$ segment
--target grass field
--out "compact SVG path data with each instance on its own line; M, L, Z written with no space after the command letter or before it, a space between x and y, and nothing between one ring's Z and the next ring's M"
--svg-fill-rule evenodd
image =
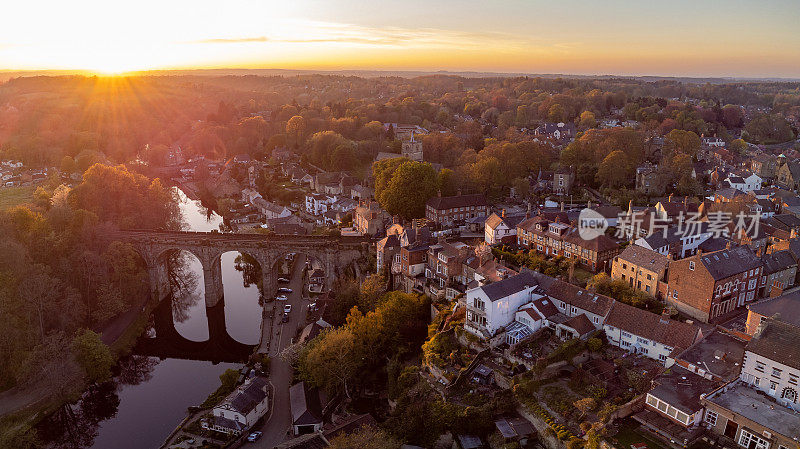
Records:
M33 198L33 194L35 187L27 186L22 187L0 187L0 210L3 210L24 203L32 202Z

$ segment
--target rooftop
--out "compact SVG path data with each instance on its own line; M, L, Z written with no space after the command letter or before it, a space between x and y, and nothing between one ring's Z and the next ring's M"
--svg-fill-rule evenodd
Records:
M746 350L774 361L795 368L800 369L800 328L794 326L780 321L769 319L763 327L754 336L746 346Z
M749 305L748 309L762 316L771 317L780 314L779 319L780 321L800 327L800 291L796 291L775 297L766 299Z
M661 272L665 269L669 262L668 258L662 254L652 250L634 244L627 247L623 251L618 257L620 259L628 262L641 268L647 269L657 273Z
M717 384L713 382L676 365L673 366L653 380L656 385L649 393L688 415L692 415L703 407L700 402L700 395L712 392Z
M700 369L726 381L736 378L739 374L742 359L746 342L721 331L714 331L702 340L679 355L675 358L695 365Z
M640 337L655 341L675 349L682 348L687 348L693 344L698 335L700 328L695 325L673 320L620 302L615 302L604 324L615 327Z
M495 301L504 298L513 294L524 290L529 287L534 287L538 285L536 278L529 272L524 272L500 281L488 284L482 287L480 287L491 301Z
M733 248L697 256L715 280L721 280L758 267L762 265L762 263L749 246L741 246Z
M800 414L778 404L763 393L749 387L739 381L736 381L707 396L704 400L740 415L788 438L798 439L800 435Z

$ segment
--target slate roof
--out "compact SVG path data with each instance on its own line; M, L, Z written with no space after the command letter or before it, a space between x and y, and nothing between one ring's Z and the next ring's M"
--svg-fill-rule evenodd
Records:
M649 393L654 396L673 406L675 408L689 415L701 410L703 406L700 402L700 394L709 393L714 390L716 383L689 371L677 365L673 366L653 380L656 385Z
M793 265L798 265L788 250L783 250L762 256L762 261L764 265L764 274L770 274L785 270Z
M770 319L766 323L764 327L750 341L746 346L746 350L754 353L774 361L800 370L800 332L800 328L790 324Z
M531 272L548 296L559 300L594 314L601 316L606 316L611 309L614 302L612 298L585 290L567 282L561 281L538 272Z
M633 265L659 273L664 271L669 263L669 259L661 253L636 245L630 245L617 256L620 260L629 262Z
M491 283L480 287L491 301L496 301L523 290L527 287L537 286L538 282L529 270L497 282Z
M696 325L672 320L638 308L619 302L615 302L608 316L605 321L605 325L612 326L643 338L658 342L676 349L680 348L685 349L692 345L697 337L700 330Z
M427 205L432 207L437 210L452 209L450 208L473 206L485 206L488 204L484 195L482 194L470 194L466 195L448 196L444 197L436 196L431 198L427 201Z
M749 305L748 309L762 316L771 317L780 314L779 321L800 327L800 291L795 291L772 298L765 299Z
M308 387L304 381L291 386L289 390L290 400L290 409L292 417L292 421L294 425L305 425L318 424L322 422L322 418L321 407L317 391Z
M734 248L701 255L699 258L702 264L715 280L721 280L745 271L759 267L762 263L749 246L739 246Z
M267 397L266 389L267 383L265 379L261 377L254 377L242 391L237 390L229 396L227 402L232 408L245 415L249 413L260 403Z
M618 248L619 244L613 239L603 234L590 240L587 240L581 237L577 228L571 227L564 236L565 240L584 248L591 250L597 253L613 250Z

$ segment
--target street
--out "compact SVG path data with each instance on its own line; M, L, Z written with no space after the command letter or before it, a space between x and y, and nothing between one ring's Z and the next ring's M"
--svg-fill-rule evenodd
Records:
M276 301L272 303L276 308L271 327L273 339L268 352L271 359L271 367L269 380L273 393L269 411L263 426L252 430L260 430L265 434L258 442L248 444L253 447L270 449L274 446L286 440L291 426L291 421L289 403L289 386L292 376L291 367L281 359L280 354L283 349L290 345L298 330L304 326L308 302L303 299L304 282L303 278L306 256L302 254L297 254L289 284L279 282L278 287L288 287L293 290L286 301ZM292 304L292 309L287 323L281 323L284 304ZM264 322L264 327L268 327L269 323ZM276 292L264 292L269 295Z

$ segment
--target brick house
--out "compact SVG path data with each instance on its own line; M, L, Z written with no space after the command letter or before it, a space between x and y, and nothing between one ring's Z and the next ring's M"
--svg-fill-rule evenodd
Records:
M704 322L715 322L756 299L763 266L762 262L750 248L746 246L732 248L705 254L701 253L681 260L671 262L669 267L667 303L674 306L682 312Z
M363 235L369 235L373 236L384 229L385 222L389 219L388 213L383 210L378 203L374 201L362 200L354 210L353 219L353 225L357 231Z
M787 162L776 169L776 184L790 190L797 191L800 186L800 163L794 162Z
M620 251L618 243L604 234L591 240L584 240L579 234L578 229L568 223L562 222L559 215L552 221L543 215L538 215L520 223L517 227L517 245L547 256L561 256L575 261L593 272L604 271L610 268L611 262Z
M668 257L655 251L636 245L629 245L614 259L611 272L611 278L615 280L620 279L624 280L633 288L655 297L659 295L659 283L663 281L666 274L669 261Z
M469 194L444 197L439 195L429 199L426 204L426 218L430 221L441 227L451 227L466 220L477 217L484 217L489 215L489 207L484 194Z
M470 255L474 254L473 248L462 242L449 243L442 241L428 247L426 259L425 277L432 281L430 290L433 296L444 296L450 300L458 294L466 291L463 265Z

